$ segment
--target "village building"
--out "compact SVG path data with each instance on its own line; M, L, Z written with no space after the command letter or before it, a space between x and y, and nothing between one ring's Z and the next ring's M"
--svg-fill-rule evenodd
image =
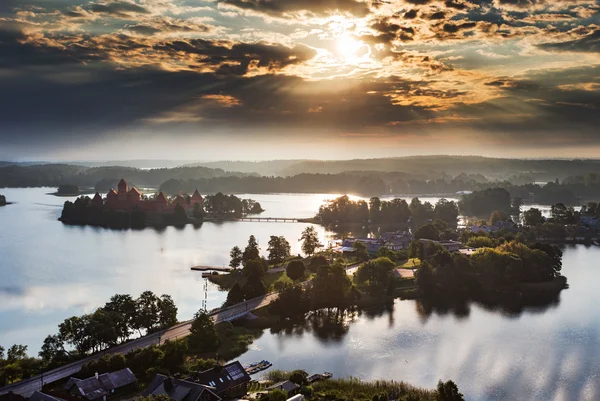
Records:
M290 397L294 395L299 391L300 387L298 384L294 383L289 380L285 380L287 381L278 382L267 388L268 391L272 391L278 389L285 392L286 393L288 397Z
M96 375L86 379L70 378L65 386L65 390L72 395L80 398L84 398L90 401L102 400L116 393L124 392L133 387L137 381L136 377L129 368L125 368L118 371Z
M157 374L147 388L142 394L144 396L153 396L164 395L168 396L171 401L220 401L222 398L214 393L215 388L201 384L169 377L159 374Z
M251 379L245 369L237 360L223 366L218 366L208 370L199 373L195 375L196 381L207 386L215 389L212 391L222 398L235 398L244 396L248 390L248 385Z
M29 401L64 401L62 398L56 397L39 391L35 391L29 399Z

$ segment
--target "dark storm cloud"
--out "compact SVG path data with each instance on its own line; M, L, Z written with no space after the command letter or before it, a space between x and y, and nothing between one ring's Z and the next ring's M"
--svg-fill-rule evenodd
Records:
M537 46L543 50L565 52L600 52L600 29L597 29L577 39L554 43L548 43L540 44Z
M148 36L154 35L158 33L207 33L215 28L205 24L201 24L180 20L163 17L161 18L156 18L133 25L126 25L125 28L129 31Z
M110 1L112 2L94 3L89 6L89 10L94 13L106 14L117 17L128 17L132 14L149 14L149 11L145 8L139 5L133 3L118 1Z
M287 13L302 11L308 11L317 14L325 14L336 11L349 13L356 16L366 16L369 12L369 7L366 2L351 0L279 0L275 1L271 0L219 0L220 3L232 5L238 8L244 9L275 16L281 16Z

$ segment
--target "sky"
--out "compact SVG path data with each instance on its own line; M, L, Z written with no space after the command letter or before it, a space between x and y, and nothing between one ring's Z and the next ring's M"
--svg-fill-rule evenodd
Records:
M290 158L331 159L401 156L417 154L470 154L513 157L600 157L600 0L159 0L0 0L0 160L104 160L148 158L202 160L257 160Z

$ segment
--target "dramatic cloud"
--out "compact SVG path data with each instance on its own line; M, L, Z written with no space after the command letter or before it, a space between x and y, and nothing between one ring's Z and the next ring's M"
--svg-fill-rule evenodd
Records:
M596 0L396 0L375 2L358 0L226 0L195 2L188 0L73 0L53 3L39 0L8 0L0 6L0 117L4 124L0 139L22 148L31 142L85 144L123 132L149 132L154 138L175 132L189 137L226 135L239 138L277 133L279 140L328 136L356 141L374 140L394 144L447 135L455 143L505 143L508 148L533 145L554 148L570 137L571 146L600 146L596 128L600 122L600 6Z

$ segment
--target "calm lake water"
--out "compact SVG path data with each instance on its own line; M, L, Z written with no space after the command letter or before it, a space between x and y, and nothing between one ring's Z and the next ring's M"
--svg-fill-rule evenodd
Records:
M527 309L517 314L508 314L473 305L459 316L452 313L428 312L416 301L398 301L388 310L366 312L333 326L314 319L287 332L273 333L267 330L240 359L245 363L268 358L279 369L303 368L311 372L330 371L337 377L350 375L368 379L381 378L407 381L414 384L433 388L439 379L455 380L468 400L600 400L600 308L600 292L597 288L600 278L600 247L575 246L565 249L563 272L568 278L570 288L562 292L558 302L549 306ZM58 323L68 317L93 311L115 293L129 293L136 296L144 290L172 294L179 308L179 320L188 319L199 309L203 296L203 279L189 267L196 264L222 265L228 263L228 252L233 245L244 246L250 234L255 234L264 250L270 235L284 235L290 242L295 253L300 251L297 239L308 224L290 223L205 223L199 228L192 227L117 231L90 227L68 227L57 221L63 202L68 199L45 195L53 189L2 189L8 200L17 203L0 209L0 344L6 347L14 343L29 344L31 354L37 353L45 336L56 332ZM334 195L281 194L275 195L243 195L258 200L266 211L263 216L312 217L322 202ZM227 295L211 286L208 296L208 308L218 307ZM316 227L324 243L333 235L320 227Z

